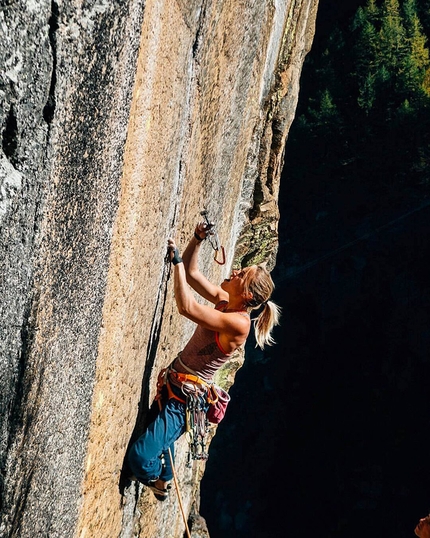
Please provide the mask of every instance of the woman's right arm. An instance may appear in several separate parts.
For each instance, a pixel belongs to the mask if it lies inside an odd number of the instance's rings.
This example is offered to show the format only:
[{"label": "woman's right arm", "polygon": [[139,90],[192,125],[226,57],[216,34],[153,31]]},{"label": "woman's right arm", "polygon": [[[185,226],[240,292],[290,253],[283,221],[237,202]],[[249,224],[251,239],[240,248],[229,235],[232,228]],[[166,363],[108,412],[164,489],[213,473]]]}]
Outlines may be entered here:
[{"label": "woman's right arm", "polygon": [[[211,303],[216,304],[222,300],[228,300],[228,294],[219,286],[212,283],[200,272],[198,262],[198,254],[203,240],[207,234],[207,226],[203,223],[199,223],[196,227],[195,232],[195,236],[192,237],[182,255],[184,266],[186,273],[186,278],[189,285],[200,295]],[[202,239],[200,240],[196,239],[196,235]]]}]

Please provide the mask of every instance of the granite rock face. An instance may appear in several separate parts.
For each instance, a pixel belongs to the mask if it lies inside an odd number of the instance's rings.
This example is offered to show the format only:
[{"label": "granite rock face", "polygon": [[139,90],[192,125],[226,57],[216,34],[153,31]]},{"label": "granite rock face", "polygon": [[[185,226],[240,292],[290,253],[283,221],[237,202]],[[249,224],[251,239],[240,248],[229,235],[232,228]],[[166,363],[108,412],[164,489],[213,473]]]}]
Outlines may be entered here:
[{"label": "granite rock face", "polygon": [[[157,374],[181,348],[194,328],[177,314],[165,258],[167,237],[172,236],[184,247],[204,206],[217,223],[220,239],[226,249],[227,263],[218,267],[208,244],[203,247],[202,268],[215,281],[224,278],[234,263],[266,260],[273,268],[277,250],[278,192],[286,137],[295,113],[302,63],[312,41],[318,0],[275,1],[132,0],[48,1],[0,1],[0,117],[2,144],[0,151],[0,395],[1,535],[9,537],[181,537],[185,529],[176,496],[160,504],[143,487],[123,480],[123,463],[129,441],[141,428],[154,393]],[[202,463],[186,468],[186,443],[178,441],[177,468],[183,504],[193,536],[209,535],[199,515],[199,481],[205,469]]]}]

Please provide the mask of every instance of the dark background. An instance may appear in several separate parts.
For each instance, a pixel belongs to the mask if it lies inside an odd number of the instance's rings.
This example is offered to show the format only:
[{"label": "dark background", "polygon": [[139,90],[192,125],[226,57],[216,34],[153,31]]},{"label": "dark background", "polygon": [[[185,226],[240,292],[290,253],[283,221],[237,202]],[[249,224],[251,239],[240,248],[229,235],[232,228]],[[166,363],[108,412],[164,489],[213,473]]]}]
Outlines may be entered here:
[{"label": "dark background", "polygon": [[[245,365],[237,374],[227,415],[212,443],[201,491],[201,514],[206,518],[211,538],[274,538],[278,537],[323,538],[413,538],[416,522],[430,510],[429,453],[430,294],[429,275],[430,200],[422,189],[400,186],[393,190],[364,181],[330,181],[326,178],[304,177],[300,182],[292,181],[288,171],[295,166],[295,156],[287,144],[280,196],[279,254],[273,275],[276,285],[274,300],[283,307],[282,326],[275,330],[276,345],[260,353],[250,339],[247,345]],[[338,2],[321,0],[312,55],[317,52],[334,25],[343,23],[363,2]],[[304,69],[302,95],[311,76]]]}]

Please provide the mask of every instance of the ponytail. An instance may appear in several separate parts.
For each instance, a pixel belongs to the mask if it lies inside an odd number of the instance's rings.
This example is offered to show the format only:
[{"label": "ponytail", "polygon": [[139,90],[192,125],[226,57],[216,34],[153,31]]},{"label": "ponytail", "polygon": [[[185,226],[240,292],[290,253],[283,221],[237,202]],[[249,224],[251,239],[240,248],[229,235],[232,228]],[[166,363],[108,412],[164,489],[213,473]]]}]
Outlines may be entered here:
[{"label": "ponytail", "polygon": [[266,301],[263,305],[263,310],[254,321],[254,327],[256,342],[257,342],[256,347],[258,346],[263,350],[265,345],[273,345],[275,342],[272,335],[272,331],[275,326],[279,324],[281,308],[272,301]]},{"label": "ponytail", "polygon": [[256,265],[256,272],[248,272],[245,276],[245,291],[251,293],[252,297],[246,304],[252,310],[263,307],[263,309],[254,321],[254,327],[257,344],[263,350],[265,345],[273,345],[275,342],[271,334],[274,327],[279,324],[281,308],[269,299],[274,289],[274,284],[269,272],[264,265]]}]

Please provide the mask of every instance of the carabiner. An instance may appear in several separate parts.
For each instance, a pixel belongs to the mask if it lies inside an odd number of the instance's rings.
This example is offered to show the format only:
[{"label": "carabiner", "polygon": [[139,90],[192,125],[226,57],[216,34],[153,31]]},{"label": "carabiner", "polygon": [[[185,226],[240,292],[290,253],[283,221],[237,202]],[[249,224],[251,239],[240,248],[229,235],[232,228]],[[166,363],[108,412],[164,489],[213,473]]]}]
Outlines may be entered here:
[{"label": "carabiner", "polygon": [[[224,265],[226,263],[225,250],[223,246],[220,246],[220,248],[216,250],[215,251],[214,261],[220,265]],[[221,250],[222,257],[222,261],[220,261],[217,259],[219,250]]]},{"label": "carabiner", "polygon": [[[200,214],[204,217],[206,224],[208,228],[207,235],[208,240],[215,252],[214,261],[220,265],[224,265],[226,263],[225,248],[221,245],[219,240],[218,235],[214,229],[215,228],[215,224],[211,222],[208,217],[208,214],[207,210],[203,210]],[[221,250],[222,257],[220,262],[218,259],[218,253]]]}]

